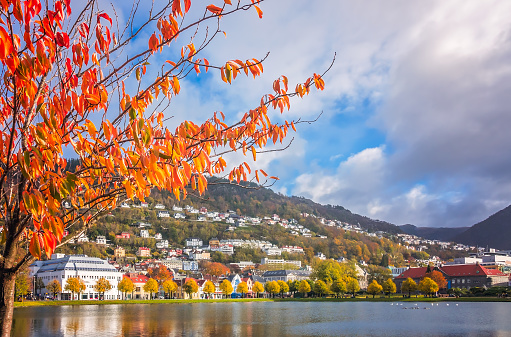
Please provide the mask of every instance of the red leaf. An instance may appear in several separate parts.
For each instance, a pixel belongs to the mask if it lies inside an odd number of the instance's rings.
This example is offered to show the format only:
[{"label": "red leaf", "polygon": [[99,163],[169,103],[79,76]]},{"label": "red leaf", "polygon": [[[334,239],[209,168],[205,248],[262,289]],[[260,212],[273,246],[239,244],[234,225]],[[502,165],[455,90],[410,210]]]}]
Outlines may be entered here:
[{"label": "red leaf", "polygon": [[206,9],[214,14],[219,15],[221,14],[222,10],[222,9],[212,4],[208,6],[207,5]]}]

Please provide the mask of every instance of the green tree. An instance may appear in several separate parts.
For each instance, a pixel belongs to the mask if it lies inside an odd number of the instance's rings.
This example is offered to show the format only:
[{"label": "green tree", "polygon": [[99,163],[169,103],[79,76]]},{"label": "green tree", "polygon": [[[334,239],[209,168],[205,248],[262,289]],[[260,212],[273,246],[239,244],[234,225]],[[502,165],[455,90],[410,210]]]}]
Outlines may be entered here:
[{"label": "green tree", "polygon": [[191,300],[193,292],[194,293],[197,293],[199,289],[197,282],[196,283],[195,279],[188,279],[183,286],[183,291],[188,294],[188,296]]},{"label": "green tree", "polygon": [[162,287],[163,291],[168,294],[169,294],[169,298],[173,298],[172,297],[173,292],[177,291],[178,287],[176,283],[172,280],[171,279],[167,279],[167,280],[163,282]]},{"label": "green tree", "polygon": [[273,297],[275,297],[275,293],[276,294],[280,292],[280,288],[279,284],[275,281],[269,281],[265,283],[265,291],[271,295]]},{"label": "green tree", "polygon": [[396,290],[396,285],[390,277],[389,279],[382,284],[382,285],[384,293],[389,295],[390,298],[390,295],[396,293],[397,289]]},{"label": "green tree", "polygon": [[424,277],[419,283],[418,287],[421,292],[427,296],[427,295],[431,295],[435,293],[439,290],[437,283],[430,278],[428,277]]},{"label": "green tree", "polygon": [[280,289],[280,294],[282,298],[283,296],[283,294],[289,292],[289,285],[285,282],[281,280],[278,280],[277,283],[278,284]]},{"label": "green tree", "polygon": [[346,284],[347,292],[352,294],[353,297],[355,297],[355,293],[359,291],[360,290],[360,286],[358,281],[357,279],[352,277],[348,277],[346,281]]},{"label": "green tree", "polygon": [[86,288],[84,281],[81,278],[77,277],[69,277],[66,281],[66,286],[65,284],[64,290],[72,293],[72,300],[74,300],[74,293],[78,293],[78,300],[80,300],[80,295]]},{"label": "green tree", "polygon": [[299,291],[302,295],[303,298],[307,292],[308,294],[311,290],[311,287],[308,281],[306,280],[301,280],[298,286],[298,293]]},{"label": "green tree", "polygon": [[294,293],[298,291],[297,286],[299,281],[292,281],[291,280],[287,281],[287,282],[289,289],[289,290],[294,296]]},{"label": "green tree", "polygon": [[58,293],[62,291],[60,282],[56,279],[55,279],[51,281],[44,287],[49,291],[49,292],[53,294],[53,298],[55,299]]},{"label": "green tree", "polygon": [[123,293],[124,299],[126,299],[127,293],[131,293],[135,290],[135,286],[131,279],[127,277],[124,276],[120,282],[118,284],[118,290],[122,292],[120,293]]},{"label": "green tree", "polygon": [[256,281],[253,286],[252,289],[253,292],[256,293],[256,296],[259,297],[259,294],[263,292],[264,292],[264,288],[262,284],[260,282]]},{"label": "green tree", "polygon": [[104,293],[112,289],[112,286],[108,280],[104,278],[100,278],[95,284],[94,286],[94,290],[100,294],[100,300],[104,300]]},{"label": "green tree", "polygon": [[334,282],[331,287],[331,291],[335,293],[338,298],[339,294],[344,295],[345,292],[347,291],[346,284],[343,280],[338,280]]},{"label": "green tree", "polygon": [[367,278],[370,283],[372,280],[376,280],[379,284],[383,284],[384,281],[393,276],[392,275],[390,269],[389,269],[385,267],[373,265],[369,265],[367,268]]},{"label": "green tree", "polygon": [[416,282],[411,278],[410,277],[403,281],[403,282],[401,286],[401,293],[408,293],[408,297],[410,297],[412,292],[416,292],[418,290],[418,286]]},{"label": "green tree", "polygon": [[383,287],[375,280],[374,280],[368,285],[367,290],[367,292],[373,296],[373,298],[374,298],[376,294],[380,293],[383,291]]},{"label": "green tree", "polygon": [[314,284],[314,292],[320,296],[320,297],[324,297],[322,296],[327,293],[329,289],[327,284],[321,280],[316,280],[316,282]]},{"label": "green tree", "polygon": [[27,273],[23,272],[17,275],[15,282],[15,294],[16,298],[20,298],[22,302],[23,300],[25,295],[27,295],[31,288],[31,283],[30,278],[29,278]]},{"label": "green tree", "polygon": [[209,295],[208,296],[208,297],[215,293],[216,289],[216,288],[213,282],[208,280],[209,281],[206,281],[203,288],[203,292]]},{"label": "green tree", "polygon": [[153,299],[154,296],[152,295],[158,292],[158,284],[156,280],[152,278],[149,278],[147,282],[144,284],[143,288],[144,292],[145,292],[150,294],[150,299]]},{"label": "green tree", "polygon": [[350,275],[354,272],[347,264],[341,264],[336,261],[330,259],[317,262],[314,266],[311,276],[312,279],[318,279],[328,284],[331,284],[335,281],[342,278],[343,276]]},{"label": "green tree", "polygon": [[248,286],[246,282],[240,282],[237,287],[237,293],[241,293],[243,298],[244,296],[245,298],[245,294],[248,293]]},{"label": "green tree", "polygon": [[226,297],[230,295],[233,291],[233,289],[232,285],[230,281],[226,279],[224,279],[220,285],[219,287],[221,291],[224,295]]}]

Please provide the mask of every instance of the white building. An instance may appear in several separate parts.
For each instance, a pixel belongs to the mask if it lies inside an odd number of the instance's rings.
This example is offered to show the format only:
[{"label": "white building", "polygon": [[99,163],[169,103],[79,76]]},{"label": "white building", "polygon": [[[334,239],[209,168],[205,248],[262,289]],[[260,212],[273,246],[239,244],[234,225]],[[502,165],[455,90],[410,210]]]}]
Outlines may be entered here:
[{"label": "white building", "polygon": [[261,250],[265,253],[265,254],[273,256],[277,255],[280,256],[282,252],[283,251],[279,248],[274,246],[272,247],[266,247]]},{"label": "white building", "polygon": [[[52,259],[45,261],[36,261],[30,267],[32,277],[35,276],[42,279],[45,285],[51,281],[56,279],[60,282],[63,292],[57,295],[58,299],[67,300],[71,300],[71,293],[64,290],[67,279],[74,277],[78,277],[82,279],[86,285],[86,289],[80,296],[81,299],[99,299],[99,293],[95,292],[94,286],[99,279],[104,278],[111,284],[112,289],[104,293],[104,299],[121,299],[120,294],[117,289],[117,285],[122,278],[122,273],[106,261],[101,259],[84,255],[73,255],[53,254]],[[78,299],[78,294],[74,293],[75,299]],[[42,292],[50,292],[43,288]]]},{"label": "white building", "polygon": [[140,230],[140,237],[145,238],[149,238],[149,231],[145,229],[141,229],[143,230]]},{"label": "white building", "polygon": [[271,265],[278,265],[283,267],[286,264],[292,264],[298,267],[299,268],[301,268],[301,261],[297,260],[292,260],[276,259],[262,258],[261,260],[261,264],[264,265],[266,264]]},{"label": "white building", "polygon": [[107,243],[106,237],[104,236],[97,236],[96,239],[96,244],[101,245],[106,245]]},{"label": "white building", "polygon": [[167,211],[159,211],[157,214],[158,217],[161,218],[170,217],[170,213]]},{"label": "white building", "polygon": [[163,240],[156,242],[155,247],[158,249],[162,249],[169,248],[169,241],[167,240]]},{"label": "white building", "polygon": [[156,209],[165,209],[165,206],[161,204],[157,204],[153,207]]},{"label": "white building", "polygon": [[186,247],[200,247],[203,245],[203,241],[199,238],[196,237],[186,238]]}]

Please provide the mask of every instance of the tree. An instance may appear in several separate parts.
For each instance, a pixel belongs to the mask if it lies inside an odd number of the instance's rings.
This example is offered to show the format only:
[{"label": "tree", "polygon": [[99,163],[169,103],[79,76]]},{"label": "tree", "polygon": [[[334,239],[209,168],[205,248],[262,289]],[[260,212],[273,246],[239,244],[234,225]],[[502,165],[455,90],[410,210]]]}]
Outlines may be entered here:
[{"label": "tree", "polygon": [[343,280],[338,280],[334,282],[331,287],[331,291],[335,293],[337,298],[340,295],[338,294],[345,295],[343,294],[347,292],[346,284]]},{"label": "tree", "polygon": [[[0,3],[0,56],[2,85],[0,89],[0,121],[2,164],[0,174],[1,208],[3,243],[0,259],[0,316],[3,337],[11,331],[15,282],[18,273],[44,254],[49,257],[55,249],[89,229],[99,217],[115,208],[119,200],[126,198],[144,201],[152,187],[168,189],[179,199],[192,191],[202,195],[208,186],[207,176],[224,172],[232,183],[251,179],[250,173],[264,185],[270,177],[262,170],[251,170],[245,161],[226,163],[225,152],[236,152],[255,157],[269,143],[283,143],[290,129],[296,130],[294,121],[275,123],[269,119],[268,107],[282,111],[290,107],[290,97],[307,95],[313,86],[320,90],[324,88],[323,75],[314,74],[290,91],[286,76],[279,77],[273,84],[273,90],[238,120],[218,112],[202,123],[184,121],[172,130],[168,129],[164,111],[173,97],[179,94],[183,79],[191,73],[217,72],[225,83],[230,84],[240,74],[258,76],[263,72],[262,60],[230,60],[221,64],[211,64],[202,55],[222,30],[215,26],[214,33],[206,34],[208,23],[219,25],[222,18],[253,8],[262,17],[258,2],[243,0],[233,7],[228,0],[222,7],[208,5],[199,17],[183,20],[186,14],[190,15],[191,0],[155,2],[146,10],[123,13],[112,18],[91,0],[81,2],[72,12],[69,0],[30,1],[13,0]],[[169,48],[175,48],[183,53],[166,53],[177,56],[165,62],[157,58]],[[63,148],[67,157],[79,157],[79,163],[73,170],[68,167]],[[195,46],[193,36],[206,38]],[[70,229],[71,234],[63,239],[64,229]],[[71,208],[61,208],[62,202],[68,202]],[[185,37],[189,31],[195,31],[191,39]],[[142,35],[149,37],[145,44],[141,39]],[[138,8],[139,0],[135,0],[133,8]]]},{"label": "tree", "polygon": [[125,300],[126,298],[127,293],[131,293],[135,290],[135,286],[131,279],[125,276],[124,276],[120,282],[118,284],[118,290],[121,291],[121,294],[122,292]]},{"label": "tree", "polygon": [[99,293],[100,299],[104,300],[104,293],[112,289],[112,286],[108,280],[104,278],[99,278],[101,279],[98,279],[94,286],[94,290]]},{"label": "tree", "polygon": [[408,297],[410,297],[412,292],[413,292],[417,291],[418,287],[417,283],[411,278],[408,278],[402,283],[401,288],[401,293],[405,293],[408,292]]},{"label": "tree", "polygon": [[327,284],[321,280],[317,280],[314,284],[314,292],[320,296],[321,297],[328,292],[329,289]]},{"label": "tree", "polygon": [[233,289],[232,285],[230,281],[226,279],[224,279],[220,285],[219,287],[221,291],[224,295],[226,297],[230,295],[233,291]]},{"label": "tree", "polygon": [[302,295],[302,297],[306,296],[304,295],[310,292],[311,290],[310,284],[306,281],[308,280],[301,280],[298,286],[298,293],[299,291]]},{"label": "tree", "polygon": [[39,290],[45,288],[44,282],[43,282],[42,278],[34,276],[34,291],[36,295],[38,294]]},{"label": "tree", "polygon": [[429,273],[427,273],[426,272],[425,277],[429,277],[431,279],[438,285],[439,289],[445,289],[447,286],[447,282],[445,278],[441,272],[437,270],[434,270]]},{"label": "tree", "polygon": [[60,282],[56,279],[55,279],[51,281],[44,287],[49,291],[49,292],[53,294],[53,298],[55,299],[58,293],[62,291]]},{"label": "tree", "polygon": [[148,271],[149,276],[157,281],[159,286],[163,286],[161,285],[167,280],[171,279],[172,275],[165,265],[161,264],[157,268],[153,269],[149,268]]},{"label": "tree", "polygon": [[149,278],[147,282],[144,284],[143,288],[144,292],[151,294],[150,295],[150,299],[152,299],[154,298],[153,294],[158,292],[158,284],[156,280],[152,278]]},{"label": "tree", "polygon": [[289,285],[285,282],[281,280],[278,280],[277,283],[278,284],[280,289],[280,294],[282,298],[283,296],[283,294],[289,292]]},{"label": "tree", "polygon": [[360,286],[358,281],[357,279],[352,277],[348,277],[346,281],[346,284],[347,292],[352,294],[353,297],[356,295],[354,294],[360,290]]},{"label": "tree", "polygon": [[205,262],[203,265],[204,270],[205,274],[206,274],[219,277],[219,276],[228,274],[231,271],[226,266],[220,263],[216,262]]},{"label": "tree", "polygon": [[266,282],[264,287],[266,292],[270,294],[273,297],[275,297],[275,293],[276,294],[280,292],[280,288],[279,284],[275,281],[269,281],[267,282]]},{"label": "tree", "polygon": [[383,288],[384,293],[389,295],[390,298],[390,295],[396,293],[397,290],[396,285],[390,277],[387,281],[384,282],[382,286]]},{"label": "tree", "polygon": [[264,288],[262,284],[260,282],[256,281],[253,285],[252,290],[255,294],[256,292],[256,296],[259,297],[259,294],[263,292],[264,292]]},{"label": "tree", "polygon": [[74,293],[78,293],[78,300],[80,300],[80,295],[86,288],[84,281],[81,278],[77,277],[69,277],[66,281],[66,283],[64,289],[66,291],[68,291],[72,293],[72,300],[74,300]]},{"label": "tree", "polygon": [[237,287],[236,291],[237,293],[241,293],[242,297],[246,297],[244,296],[247,292],[248,294],[248,286],[246,282],[240,282]]},{"label": "tree", "polygon": [[372,280],[376,280],[379,284],[383,284],[388,278],[392,277],[391,271],[387,268],[379,266],[371,265],[370,264],[367,268],[367,278],[370,283]]},{"label": "tree", "polygon": [[183,286],[183,291],[188,294],[188,295],[191,300],[193,292],[194,293],[197,293],[199,289],[197,282],[196,283],[195,279],[188,279]]},{"label": "tree", "polygon": [[216,288],[213,282],[211,281],[206,281],[203,288],[204,293],[208,294],[208,298],[212,295],[210,294],[214,294],[216,290]]},{"label": "tree", "polygon": [[169,298],[172,298],[172,293],[178,290],[178,286],[173,280],[169,279],[168,279],[162,283],[162,288],[164,292],[169,294]]},{"label": "tree", "polygon": [[28,293],[31,289],[31,283],[27,273],[23,272],[18,274],[15,281],[15,293],[16,297],[21,299],[22,302],[24,297],[24,296],[28,294]]},{"label": "tree", "polygon": [[374,298],[376,294],[380,293],[383,291],[383,287],[375,280],[374,280],[368,285],[367,290],[367,292],[373,296],[373,298]]},{"label": "tree", "polygon": [[428,277],[424,277],[419,283],[418,288],[421,292],[427,296],[427,295],[431,295],[439,290],[439,288],[435,281]]},{"label": "tree", "polygon": [[349,269],[347,264],[341,264],[336,261],[332,260],[323,260],[325,261],[320,261],[315,264],[311,277],[313,279],[318,279],[328,284],[331,284],[346,275],[351,275],[353,271]]}]

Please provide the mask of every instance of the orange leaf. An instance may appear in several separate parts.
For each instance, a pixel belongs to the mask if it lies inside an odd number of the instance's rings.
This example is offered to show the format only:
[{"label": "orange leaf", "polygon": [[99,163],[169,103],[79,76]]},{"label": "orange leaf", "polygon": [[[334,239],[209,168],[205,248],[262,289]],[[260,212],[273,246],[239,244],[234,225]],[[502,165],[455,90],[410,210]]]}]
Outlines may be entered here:
[{"label": "orange leaf", "polygon": [[253,160],[256,161],[256,151],[254,146],[252,146],[252,150],[251,148],[253,156]]},{"label": "orange leaf", "polygon": [[232,5],[231,0],[224,0],[225,4],[227,4]]},{"label": "orange leaf", "polygon": [[262,18],[263,14],[262,10],[257,6],[254,5],[255,8],[258,14],[259,18]]},{"label": "orange leaf", "polygon": [[222,10],[221,8],[216,6],[212,4],[208,6],[207,5],[206,9],[214,14],[219,15],[221,14]]}]

